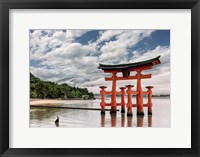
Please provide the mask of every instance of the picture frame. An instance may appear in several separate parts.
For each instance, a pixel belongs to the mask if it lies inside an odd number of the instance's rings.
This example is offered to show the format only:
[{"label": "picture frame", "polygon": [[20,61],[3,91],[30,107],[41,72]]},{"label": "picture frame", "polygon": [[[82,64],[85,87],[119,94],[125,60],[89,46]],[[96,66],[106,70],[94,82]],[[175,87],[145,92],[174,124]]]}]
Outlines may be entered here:
[{"label": "picture frame", "polygon": [[[75,1],[67,0],[57,0],[59,1],[51,0],[0,0],[0,11],[1,9],[0,20],[0,57],[0,88],[0,125],[0,152],[1,156],[64,156],[109,156],[153,156],[157,155],[162,156],[191,156],[196,157],[200,156],[200,116],[199,98],[198,93],[200,89],[199,81],[200,57],[199,53],[200,37],[200,22],[199,18],[200,14],[200,4],[199,0],[159,0],[161,1],[153,0],[148,1],[146,0],[98,0],[94,1],[90,0],[79,0]],[[192,106],[191,109],[191,148],[156,148],[152,149],[142,148],[125,148],[121,149],[109,148],[9,148],[9,104],[10,100],[9,95],[9,87],[10,89],[9,80],[9,44],[9,9],[191,9],[191,46],[192,57],[191,93]],[[172,141],[176,139],[172,139]]]}]

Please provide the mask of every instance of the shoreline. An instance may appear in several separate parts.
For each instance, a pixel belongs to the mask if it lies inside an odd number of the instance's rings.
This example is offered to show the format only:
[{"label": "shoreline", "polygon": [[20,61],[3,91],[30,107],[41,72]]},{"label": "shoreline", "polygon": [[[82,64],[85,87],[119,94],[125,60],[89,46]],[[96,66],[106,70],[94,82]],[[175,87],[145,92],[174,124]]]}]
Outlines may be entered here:
[{"label": "shoreline", "polygon": [[64,105],[71,104],[75,104],[80,103],[84,101],[90,101],[95,99],[68,99],[64,100],[58,99],[30,99],[30,106],[42,106],[40,105],[45,106],[58,106],[62,105],[66,104]]},{"label": "shoreline", "polygon": [[[45,106],[41,105],[35,106],[30,105],[30,107],[34,108],[38,108],[36,109],[41,108],[45,108],[43,107],[48,108],[52,108],[56,109],[54,108],[63,109],[69,109],[84,110],[94,110],[101,111],[101,108],[93,108],[89,107],[91,108],[86,107],[88,108],[82,107],[68,107],[64,106],[66,107],[62,106]],[[105,109],[105,111],[111,111],[111,109]],[[116,111],[120,111],[118,108]]]}]

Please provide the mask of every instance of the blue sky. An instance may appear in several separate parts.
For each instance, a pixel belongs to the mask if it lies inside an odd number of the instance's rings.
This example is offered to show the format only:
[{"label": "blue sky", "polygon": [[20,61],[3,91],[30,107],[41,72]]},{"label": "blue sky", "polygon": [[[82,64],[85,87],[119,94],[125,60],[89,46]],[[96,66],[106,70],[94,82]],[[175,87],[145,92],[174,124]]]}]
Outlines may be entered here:
[{"label": "blue sky", "polygon": [[[154,94],[170,94],[170,30],[30,30],[30,71],[36,76],[44,80],[53,81],[59,83],[67,83],[73,86],[84,87],[95,93],[99,93],[99,86],[104,85],[108,86],[108,91],[111,87],[111,82],[105,82],[104,77],[109,74],[102,73],[104,72],[97,68],[99,63],[113,64],[130,63],[150,59],[159,55],[161,55],[161,64],[148,71],[144,71],[144,73],[152,73],[152,78],[147,80],[143,80],[143,89],[147,85],[155,85]],[[127,84],[134,84],[137,82],[133,81],[119,81],[117,86],[124,86]]]}]

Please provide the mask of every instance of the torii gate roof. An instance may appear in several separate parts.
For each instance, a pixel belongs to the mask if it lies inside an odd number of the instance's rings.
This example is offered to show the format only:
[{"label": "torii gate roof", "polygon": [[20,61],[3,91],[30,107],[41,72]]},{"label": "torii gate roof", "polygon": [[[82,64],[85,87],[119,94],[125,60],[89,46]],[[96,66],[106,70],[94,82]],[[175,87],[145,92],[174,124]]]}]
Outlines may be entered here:
[{"label": "torii gate roof", "polygon": [[104,70],[122,70],[132,68],[138,68],[146,66],[152,66],[156,64],[160,64],[161,63],[159,59],[161,57],[159,56],[156,57],[152,59],[147,60],[139,62],[124,64],[110,65],[104,64],[100,64],[99,62],[99,67],[97,68]]}]

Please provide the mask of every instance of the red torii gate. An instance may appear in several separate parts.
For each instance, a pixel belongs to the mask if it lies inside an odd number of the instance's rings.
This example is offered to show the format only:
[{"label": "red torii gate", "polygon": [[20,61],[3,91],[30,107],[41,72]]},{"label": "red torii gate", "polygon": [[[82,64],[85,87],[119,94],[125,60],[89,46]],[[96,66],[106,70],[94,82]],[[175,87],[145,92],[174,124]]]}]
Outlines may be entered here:
[{"label": "red torii gate", "polygon": [[[132,116],[132,107],[137,107],[137,115],[144,115],[143,108],[143,106],[148,106],[148,114],[152,114],[152,104],[151,99],[152,93],[151,89],[153,88],[152,86],[148,86],[145,88],[149,89],[145,92],[142,91],[141,80],[151,78],[151,74],[142,75],[142,71],[152,69],[153,66],[161,63],[159,59],[160,57],[159,55],[158,57],[148,60],[140,62],[125,64],[111,65],[99,64],[98,68],[104,70],[105,73],[111,73],[113,77],[105,77],[105,81],[112,81],[112,91],[110,92],[105,91],[106,86],[101,86],[101,92],[100,92],[102,97],[101,108],[101,113],[104,114],[105,112],[105,106],[111,106],[111,110],[110,113],[116,113],[117,106],[121,106],[121,112],[124,113],[125,111],[125,98],[124,100],[125,95],[125,91],[126,87],[121,87],[121,92],[117,92],[116,89],[116,81],[119,80],[129,80],[136,79],[137,81],[137,87],[136,91],[132,91],[131,88],[134,87],[130,85],[126,86],[128,89],[127,88],[128,100],[128,105],[127,103],[128,110],[127,114],[128,116]],[[104,95],[109,94],[111,95],[111,103],[105,103],[104,96]],[[148,103],[147,105],[143,104],[143,94],[147,94],[148,96]],[[116,97],[117,93],[121,95],[121,103],[117,103],[116,101]],[[132,94],[136,94],[136,105],[132,104]],[[136,71],[137,73],[136,75],[132,76],[130,76],[130,71]],[[122,72],[123,76],[121,77],[117,76],[117,73],[119,73]]]}]

